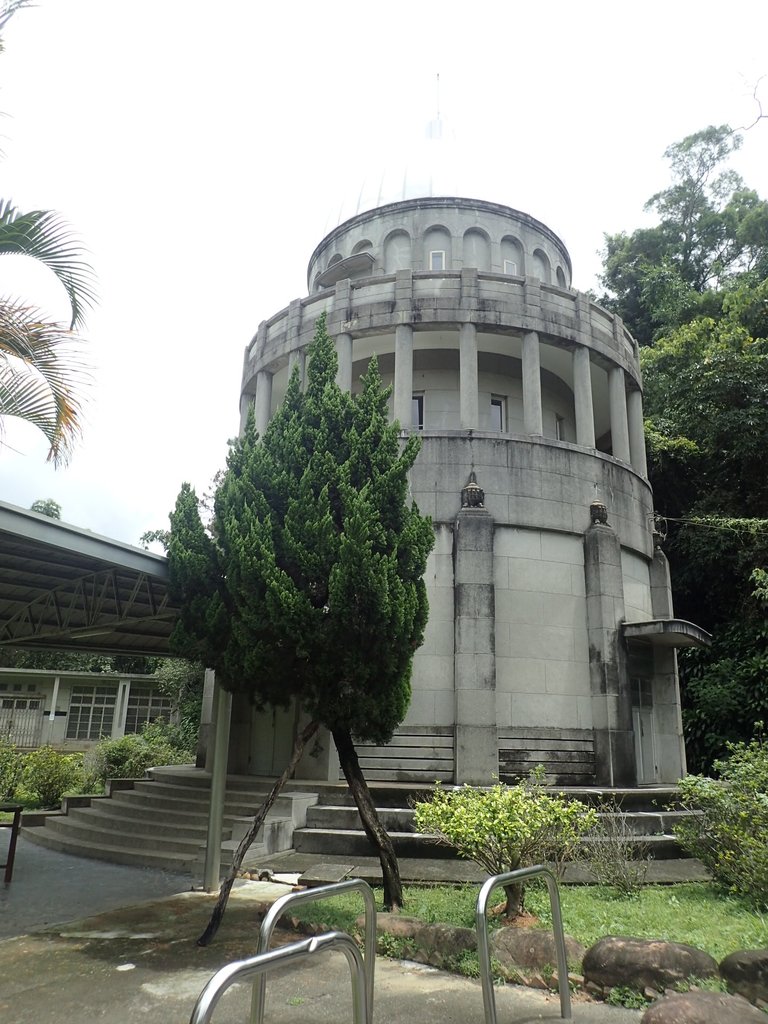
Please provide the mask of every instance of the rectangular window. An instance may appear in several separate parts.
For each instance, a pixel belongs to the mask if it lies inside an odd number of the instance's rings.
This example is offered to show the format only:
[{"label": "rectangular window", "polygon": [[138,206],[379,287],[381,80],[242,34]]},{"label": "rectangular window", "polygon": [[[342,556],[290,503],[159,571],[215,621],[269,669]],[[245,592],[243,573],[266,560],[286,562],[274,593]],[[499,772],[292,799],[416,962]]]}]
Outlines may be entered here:
[{"label": "rectangular window", "polygon": [[495,396],[491,395],[491,430],[500,432],[504,432],[506,428],[506,399],[502,396]]},{"label": "rectangular window", "polygon": [[172,701],[170,697],[159,694],[150,687],[132,685],[129,694],[126,714],[125,733],[139,733],[146,724],[153,722],[159,718],[169,721],[172,710]]},{"label": "rectangular window", "polygon": [[430,271],[434,272],[445,271],[445,251],[439,250],[434,251],[430,251],[429,258],[430,256]]},{"label": "rectangular window", "polygon": [[508,259],[504,259],[504,268],[503,273],[506,275],[517,275],[517,265],[515,261]]},{"label": "rectangular window", "polygon": [[411,425],[414,430],[424,430],[424,393],[415,393],[412,397],[412,420]]},{"label": "rectangular window", "polygon": [[67,725],[66,737],[70,739],[93,740],[111,736],[116,700],[116,689],[108,687],[75,686],[72,690]]},{"label": "rectangular window", "polygon": [[555,413],[555,436],[557,440],[565,441],[565,418]]}]

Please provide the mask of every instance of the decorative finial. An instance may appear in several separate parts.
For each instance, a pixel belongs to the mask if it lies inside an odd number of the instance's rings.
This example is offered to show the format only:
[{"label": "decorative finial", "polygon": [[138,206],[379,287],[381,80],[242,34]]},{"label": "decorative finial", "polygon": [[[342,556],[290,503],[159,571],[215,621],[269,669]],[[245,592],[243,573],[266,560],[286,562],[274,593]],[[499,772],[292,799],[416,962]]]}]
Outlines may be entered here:
[{"label": "decorative finial", "polygon": [[484,508],[484,491],[477,483],[474,469],[470,474],[468,482],[462,490],[461,494],[462,508]]},{"label": "decorative finial", "polygon": [[607,508],[605,504],[596,500],[589,505],[590,516],[592,524],[608,524],[608,519]]}]

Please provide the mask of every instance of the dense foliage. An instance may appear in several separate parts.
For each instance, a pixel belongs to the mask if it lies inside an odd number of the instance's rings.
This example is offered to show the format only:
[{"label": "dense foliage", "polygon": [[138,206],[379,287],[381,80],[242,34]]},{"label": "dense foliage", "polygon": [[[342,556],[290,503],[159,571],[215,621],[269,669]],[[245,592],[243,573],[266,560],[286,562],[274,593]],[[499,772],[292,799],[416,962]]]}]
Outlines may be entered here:
[{"label": "dense foliage", "polygon": [[81,792],[83,784],[83,772],[82,755],[62,753],[47,745],[38,748],[24,755],[22,777],[16,795],[26,806],[49,809],[59,807],[63,794]]},{"label": "dense foliage", "polygon": [[83,763],[85,775],[83,784],[86,791],[101,793],[109,778],[143,778],[148,768],[163,765],[186,764],[194,762],[194,746],[182,730],[160,721],[146,726],[140,734],[130,734],[121,738],[101,740],[83,755]]},{"label": "dense foliage", "polygon": [[649,474],[671,565],[676,614],[714,633],[710,651],[684,652],[679,658],[689,768],[706,772],[732,741],[751,739],[755,720],[768,719],[768,636],[765,603],[755,593],[760,577],[752,574],[768,565],[768,476],[764,468],[768,445],[768,204],[747,188],[727,165],[729,156],[742,143],[739,136],[724,126],[706,128],[669,148],[673,184],[650,199],[647,207],[661,216],[657,226],[606,239],[603,282],[610,291],[603,300],[622,315],[641,343]]},{"label": "dense foliage", "polygon": [[683,847],[692,855],[699,858],[711,870],[713,877],[727,888],[762,910],[768,910],[768,746],[759,739],[750,743],[733,745],[727,758],[714,764],[720,779],[713,779],[701,776],[689,776],[680,783],[683,805],[700,813],[676,826],[675,832]]}]

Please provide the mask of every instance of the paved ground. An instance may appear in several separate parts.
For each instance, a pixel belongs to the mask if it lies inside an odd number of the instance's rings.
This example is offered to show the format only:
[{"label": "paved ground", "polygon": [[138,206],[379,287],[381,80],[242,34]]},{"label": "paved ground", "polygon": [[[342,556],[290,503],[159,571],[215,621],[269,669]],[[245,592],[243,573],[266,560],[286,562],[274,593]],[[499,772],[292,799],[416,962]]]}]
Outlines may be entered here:
[{"label": "paved ground", "polygon": [[[63,1024],[104,1021],[114,1024],[185,1024],[201,991],[218,967],[254,953],[260,917],[256,902],[273,899],[288,888],[253,882],[235,888],[216,942],[203,950],[195,941],[208,920],[214,897],[189,890],[189,879],[157,871],[123,867],[49,851],[20,839],[13,882],[0,894],[0,1020],[12,1024]],[[426,1024],[483,1024],[480,984],[413,964],[379,959],[376,966],[375,1024],[405,1021]],[[314,961],[270,977],[265,1024],[323,1024],[353,1019],[347,963],[339,953],[323,953]],[[518,1024],[559,1019],[559,997],[508,985],[497,991],[498,1020]],[[579,1024],[638,1024],[640,1013],[594,1003],[574,1002],[574,1020]],[[213,1018],[215,1024],[242,1024],[248,1019],[249,989],[237,985],[222,999]],[[277,941],[288,942],[297,937],[287,932],[276,934]]]}]

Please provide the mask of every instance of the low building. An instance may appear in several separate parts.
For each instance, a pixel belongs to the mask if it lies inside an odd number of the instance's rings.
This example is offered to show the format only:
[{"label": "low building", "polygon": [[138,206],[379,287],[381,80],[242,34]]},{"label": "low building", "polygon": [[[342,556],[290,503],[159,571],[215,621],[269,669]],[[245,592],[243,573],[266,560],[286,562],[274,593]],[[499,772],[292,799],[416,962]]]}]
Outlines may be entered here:
[{"label": "low building", "polygon": [[169,721],[173,710],[172,699],[159,691],[157,677],[150,675],[1,668],[0,673],[0,740],[9,741],[21,749],[30,749],[49,744],[63,751],[85,751],[103,738],[119,738],[128,734],[139,733],[146,724],[161,718]]}]

